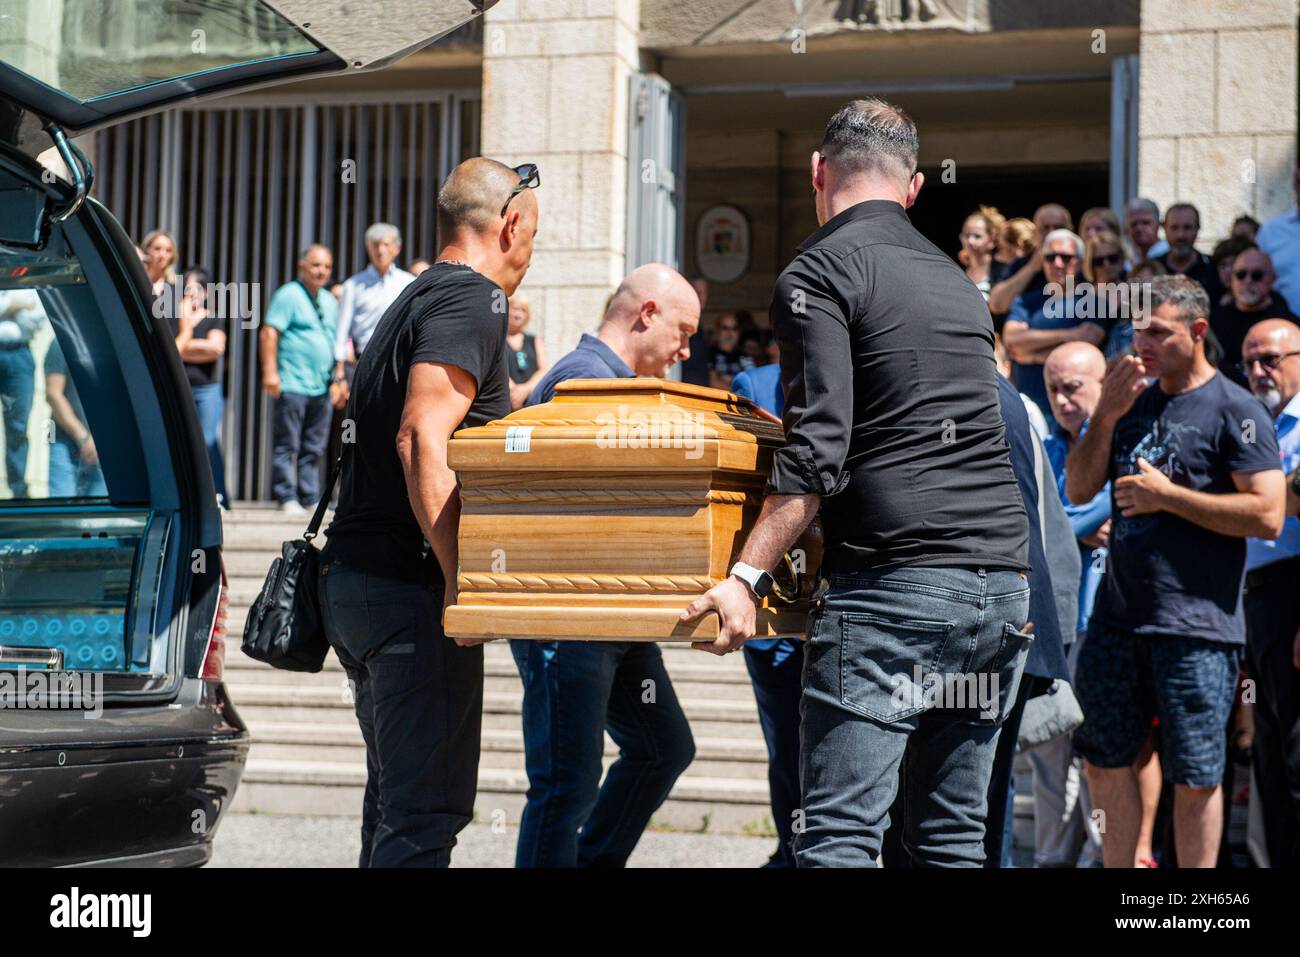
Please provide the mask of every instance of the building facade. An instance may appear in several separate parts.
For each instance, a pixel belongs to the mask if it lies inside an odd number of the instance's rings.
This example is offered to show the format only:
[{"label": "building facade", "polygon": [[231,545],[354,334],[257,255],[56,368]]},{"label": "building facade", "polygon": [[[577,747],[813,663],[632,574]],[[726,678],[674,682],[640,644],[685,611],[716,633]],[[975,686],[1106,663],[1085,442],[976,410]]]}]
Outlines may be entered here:
[{"label": "building facade", "polygon": [[[432,203],[439,181],[460,158],[480,152],[508,162],[540,164],[541,233],[526,284],[535,331],[557,357],[597,324],[605,298],[629,267],[654,259],[713,276],[706,321],[724,309],[747,308],[763,321],[773,280],[815,224],[807,163],[830,113],[852,97],[876,93],[905,107],[918,122],[926,187],[911,214],[919,229],[955,254],[961,220],[981,202],[1020,216],[1051,199],[1080,212],[1146,194],[1161,205],[1189,200],[1203,210],[1202,244],[1212,245],[1241,213],[1263,220],[1291,206],[1297,130],[1297,0],[1082,0],[1071,5],[999,0],[501,0],[480,22],[382,72],[318,80],[174,110],[93,137],[98,193],[136,237],[157,226],[176,232],[185,264],[205,264],[219,281],[257,283],[263,298],[292,277],[296,250],[315,240],[334,248],[339,280],[364,265],[363,230],[376,219],[400,225],[407,261],[436,253]],[[228,474],[236,497],[261,498],[268,494],[268,408],[256,385],[256,329],[233,330],[226,369]]]}]

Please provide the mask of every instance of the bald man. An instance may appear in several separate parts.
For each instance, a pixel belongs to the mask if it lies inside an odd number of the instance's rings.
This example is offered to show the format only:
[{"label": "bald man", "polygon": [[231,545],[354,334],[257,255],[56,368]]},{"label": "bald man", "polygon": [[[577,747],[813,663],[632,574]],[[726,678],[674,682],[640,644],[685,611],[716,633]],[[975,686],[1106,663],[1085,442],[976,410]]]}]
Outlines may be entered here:
[{"label": "bald man", "polygon": [[[1054,423],[1043,445],[1054,473],[1056,488],[1078,544],[1081,562],[1077,619],[1073,628],[1062,621],[1062,632],[1072,670],[1104,567],[1110,523],[1110,490],[1109,483],[1084,505],[1073,505],[1065,494],[1065,461],[1097,405],[1106,368],[1105,356],[1095,345],[1080,340],[1061,344],[1049,353],[1042,372]],[[1087,867],[1100,860],[1100,836],[1091,817],[1086,781],[1080,763],[1073,757],[1072,736],[1067,733],[1025,753],[1034,771],[1035,821],[1035,867]]]},{"label": "bald man", "polygon": [[[529,786],[515,858],[518,867],[623,867],[650,819],[694,756],[694,741],[656,643],[511,640],[511,646],[524,687],[523,729]],[[530,396],[529,405],[550,401],[559,382],[575,378],[661,377],[677,361],[689,357],[689,341],[699,325],[700,298],[683,276],[665,265],[647,264],[631,272],[612,296],[596,335],[584,334],[577,347],[549,370]],[[620,750],[601,785],[604,731]]]},{"label": "bald man", "polygon": [[536,386],[527,404],[532,405],[550,401],[559,382],[574,378],[661,377],[679,360],[685,361],[690,355],[689,340],[699,326],[700,300],[694,288],[676,271],[665,265],[652,263],[638,267],[623,280],[609,302],[596,335],[583,334],[576,348],[557,362]]},{"label": "bald man", "polygon": [[[1300,867],[1300,588],[1300,523],[1291,507],[1280,537],[1274,540],[1249,539],[1244,604],[1247,630],[1246,669],[1256,684],[1252,754],[1256,783],[1263,808],[1265,843],[1272,868]],[[1300,327],[1285,319],[1267,319],[1249,328],[1242,345],[1242,364],[1252,393],[1272,411],[1284,469],[1291,474],[1293,489],[1300,454]]]},{"label": "bald man", "polygon": [[447,640],[441,625],[443,608],[456,600],[458,503],[457,478],[446,462],[449,438],[461,427],[484,425],[511,412],[504,355],[509,300],[528,270],[538,221],[536,166],[512,168],[482,157],[464,161],[449,176],[438,194],[438,233],[445,243],[435,262],[404,290],[379,321],[358,364],[347,411],[355,441],[344,444],[338,505],[321,558],[319,589],[326,633],[348,676],[367,753],[367,781],[363,804],[360,865],[364,866],[448,866],[456,835],[473,817],[480,743],[483,672],[482,647]]}]

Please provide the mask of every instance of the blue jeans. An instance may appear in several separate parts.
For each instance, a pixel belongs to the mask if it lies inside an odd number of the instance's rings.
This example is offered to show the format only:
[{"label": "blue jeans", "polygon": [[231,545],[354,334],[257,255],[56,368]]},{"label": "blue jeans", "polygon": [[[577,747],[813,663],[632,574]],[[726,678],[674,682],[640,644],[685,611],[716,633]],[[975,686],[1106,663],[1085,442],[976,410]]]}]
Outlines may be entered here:
[{"label": "blue jeans", "polygon": [[208,452],[213,478],[214,490],[221,500],[223,506],[229,508],[229,502],[225,482],[224,463],[220,445],[220,434],[224,404],[221,383],[212,383],[205,385],[191,387],[201,428]]},{"label": "blue jeans", "polygon": [[27,498],[26,470],[28,451],[28,439],[27,432],[34,392],[35,376],[35,362],[29,346],[24,344],[16,347],[0,348],[0,407],[3,415],[5,444],[5,466],[8,486],[14,498]]},{"label": "blue jeans", "polygon": [[275,501],[280,504],[295,500],[307,507],[314,505],[320,497],[320,463],[328,443],[332,408],[328,394],[311,397],[283,392],[274,405],[272,479],[272,490]]},{"label": "blue jeans", "polygon": [[761,727],[768,752],[768,776],[772,814],[778,837],[778,847],[765,867],[795,867],[792,845],[793,826],[799,807],[799,736],[802,683],[803,641],[787,639],[759,639],[748,642],[744,647],[745,662],[751,679]]},{"label": "blue jeans", "polygon": [[[694,756],[694,741],[664,665],[660,648],[651,643],[511,640],[511,649],[524,684],[523,731],[529,787],[519,835],[516,862],[518,867],[623,867],[650,819]],[[619,749],[619,755],[600,784],[606,728]]]},{"label": "blue jeans", "polygon": [[406,582],[357,569],[332,556],[328,544],[321,558],[320,599],[326,635],[347,674],[366,751],[367,776],[362,809],[360,867],[447,867],[457,835],[473,818],[480,750],[483,673],[483,647],[460,647],[442,631],[442,581]]},{"label": "blue jeans", "polygon": [[59,436],[50,448],[48,476],[49,480],[49,494],[50,498],[101,497],[108,495],[102,470],[98,464],[87,464],[81,461],[80,452],[76,443],[65,436]]},{"label": "blue jeans", "polygon": [[[914,866],[980,867],[983,862],[988,790],[1001,722],[1009,715],[1028,653],[1028,636],[1022,633],[1028,613],[1029,591],[1024,574],[1014,571],[955,568],[913,567],[832,577],[811,618],[804,656],[801,738],[802,827],[796,827],[795,854],[798,866],[876,866],[903,768],[902,840]],[[1001,826],[1001,807],[994,826]]]}]

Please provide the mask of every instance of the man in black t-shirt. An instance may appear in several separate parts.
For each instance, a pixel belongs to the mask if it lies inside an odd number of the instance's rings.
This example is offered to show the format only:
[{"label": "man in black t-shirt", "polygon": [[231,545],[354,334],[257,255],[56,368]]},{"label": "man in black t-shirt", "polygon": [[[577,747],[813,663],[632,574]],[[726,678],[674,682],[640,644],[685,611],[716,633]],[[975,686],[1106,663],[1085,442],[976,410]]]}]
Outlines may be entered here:
[{"label": "man in black t-shirt", "polygon": [[358,364],[345,419],[343,464],[338,505],[321,559],[320,596],[327,635],[348,675],[367,751],[367,782],[363,804],[361,866],[448,866],[456,834],[472,820],[479,753],[483,683],[482,648],[448,640],[441,627],[443,607],[455,601],[459,504],[456,475],[447,465],[447,445],[454,431],[504,417],[510,410],[504,351],[509,300],[528,270],[537,226],[536,167],[513,169],[480,156],[463,162],[451,173],[438,194],[438,234],[446,239],[435,263],[404,290],[381,318]]},{"label": "man in black t-shirt", "polygon": [[1166,210],[1164,225],[1165,237],[1170,250],[1156,259],[1172,274],[1184,275],[1198,282],[1205,289],[1210,303],[1217,303],[1224,291],[1217,270],[1209,256],[1199,252],[1194,246],[1200,229],[1199,211],[1191,203],[1175,203]]},{"label": "man in black t-shirt", "polygon": [[1210,325],[1222,349],[1221,371],[1243,387],[1247,386],[1246,372],[1241,368],[1242,344],[1251,327],[1266,319],[1297,320],[1285,300],[1274,288],[1275,276],[1270,256],[1252,245],[1235,257],[1230,274],[1230,297],[1227,303],[1211,307]]},{"label": "man in black t-shirt", "polygon": [[1284,485],[1272,415],[1258,400],[1217,372],[1205,357],[1209,302],[1203,289],[1185,276],[1166,276],[1151,280],[1151,310],[1135,328],[1136,355],[1113,360],[1086,431],[1067,459],[1066,491],[1071,501],[1082,505],[1112,481],[1112,526],[1107,563],[1077,665],[1076,684],[1085,719],[1075,735],[1075,747],[1085,760],[1094,807],[1104,811],[1103,854],[1107,867],[1133,867],[1141,810],[1133,766],[1157,716],[1160,720],[1162,766],[1174,785],[1175,840],[1179,867],[1215,866],[1220,842],[1227,725],[1244,633],[1241,599],[1247,537],[1277,538],[1283,523]]}]

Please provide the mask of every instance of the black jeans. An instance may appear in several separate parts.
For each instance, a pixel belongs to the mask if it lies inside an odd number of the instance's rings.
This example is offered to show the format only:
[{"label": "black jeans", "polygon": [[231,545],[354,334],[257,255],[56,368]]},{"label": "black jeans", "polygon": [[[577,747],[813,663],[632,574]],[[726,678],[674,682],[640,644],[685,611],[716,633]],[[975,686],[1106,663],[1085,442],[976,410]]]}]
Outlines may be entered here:
[{"label": "black jeans", "polygon": [[408,582],[365,572],[332,557],[328,545],[321,559],[320,597],[327,636],[347,674],[366,748],[367,778],[362,813],[360,867],[448,867],[456,834],[472,820],[477,783],[483,689],[483,647],[461,648],[441,628],[442,582]]},{"label": "black jeans", "polygon": [[1300,573],[1300,561],[1292,558],[1250,574],[1244,604],[1247,627],[1246,665],[1248,676],[1255,681],[1257,695],[1254,708],[1253,764],[1265,825],[1265,841],[1272,868],[1300,867],[1300,673],[1292,663],[1292,647],[1300,622],[1300,590],[1296,586],[1296,575]]}]

